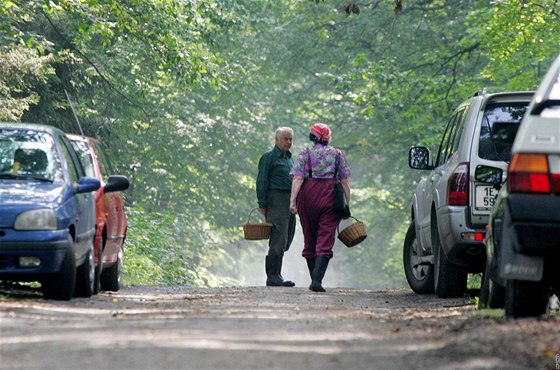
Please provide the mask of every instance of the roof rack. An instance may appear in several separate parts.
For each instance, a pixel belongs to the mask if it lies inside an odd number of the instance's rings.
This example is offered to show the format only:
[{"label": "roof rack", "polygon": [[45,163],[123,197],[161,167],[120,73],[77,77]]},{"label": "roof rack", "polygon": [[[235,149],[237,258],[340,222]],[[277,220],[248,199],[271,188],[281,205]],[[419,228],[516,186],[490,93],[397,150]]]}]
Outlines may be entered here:
[{"label": "roof rack", "polygon": [[483,87],[481,91],[477,91],[470,96],[473,97],[480,96],[482,95],[486,95],[487,93],[487,88]]}]

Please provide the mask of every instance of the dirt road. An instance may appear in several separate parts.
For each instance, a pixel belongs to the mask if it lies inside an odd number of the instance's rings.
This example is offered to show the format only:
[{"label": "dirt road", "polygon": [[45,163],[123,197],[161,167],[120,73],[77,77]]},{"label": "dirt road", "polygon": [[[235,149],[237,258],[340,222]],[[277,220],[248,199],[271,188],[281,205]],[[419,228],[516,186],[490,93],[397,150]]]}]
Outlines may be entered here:
[{"label": "dirt road", "polygon": [[472,299],[438,299],[433,296],[419,296],[406,289],[380,291],[349,289],[330,289],[325,293],[314,293],[305,288],[278,288],[256,287],[203,289],[160,287],[131,287],[114,294],[102,293],[89,299],[74,299],[68,302],[46,301],[33,291],[2,291],[9,296],[0,301],[0,369],[390,369],[557,369],[560,365],[560,315],[553,314],[543,318],[513,321],[489,316],[476,310]]}]

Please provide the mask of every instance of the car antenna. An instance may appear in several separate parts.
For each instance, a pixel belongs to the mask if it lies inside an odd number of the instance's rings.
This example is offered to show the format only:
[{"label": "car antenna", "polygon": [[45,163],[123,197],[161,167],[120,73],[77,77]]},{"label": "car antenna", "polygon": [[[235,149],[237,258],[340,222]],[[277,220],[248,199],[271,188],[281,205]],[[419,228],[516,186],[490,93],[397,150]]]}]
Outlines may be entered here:
[{"label": "car antenna", "polygon": [[84,131],[83,133],[82,127],[79,120],[74,108],[74,107],[68,93],[67,93],[66,89],[63,89],[70,106],[77,123],[81,133],[82,137],[85,138]]}]

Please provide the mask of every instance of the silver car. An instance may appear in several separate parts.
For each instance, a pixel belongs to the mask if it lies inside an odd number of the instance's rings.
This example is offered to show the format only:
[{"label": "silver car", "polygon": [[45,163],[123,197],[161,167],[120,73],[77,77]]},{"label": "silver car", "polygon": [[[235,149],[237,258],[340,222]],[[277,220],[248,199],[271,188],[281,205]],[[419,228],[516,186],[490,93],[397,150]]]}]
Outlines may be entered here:
[{"label": "silver car", "polygon": [[492,169],[505,170],[511,157],[511,147],[521,120],[533,95],[531,91],[488,94],[484,91],[475,94],[459,105],[448,120],[438,150],[433,155],[427,147],[413,146],[409,152],[409,164],[410,168],[428,171],[418,184],[412,198],[410,214],[411,220],[404,244],[403,253],[404,270],[410,287],[418,294],[435,293],[440,297],[450,297],[463,296],[466,290],[468,273],[482,272],[485,260],[485,248],[483,244],[486,224],[498,190],[494,185],[486,182],[495,173]]},{"label": "silver car", "polygon": [[507,184],[501,188],[492,211],[488,227],[488,234],[485,240],[488,255],[479,302],[480,307],[500,308],[505,306],[506,317],[537,316],[545,312],[552,288],[558,295],[560,290],[560,273],[558,269],[558,262],[560,258],[560,54],[543,79],[523,120],[513,146],[513,156],[509,167]]}]

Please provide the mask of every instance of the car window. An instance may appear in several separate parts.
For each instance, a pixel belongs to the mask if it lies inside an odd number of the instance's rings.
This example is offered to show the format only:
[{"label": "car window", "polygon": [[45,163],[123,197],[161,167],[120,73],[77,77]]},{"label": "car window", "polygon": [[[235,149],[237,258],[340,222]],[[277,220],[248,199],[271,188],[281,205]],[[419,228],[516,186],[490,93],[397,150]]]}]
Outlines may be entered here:
[{"label": "car window", "polygon": [[98,162],[102,176],[105,181],[107,181],[108,175],[109,177],[112,173],[112,168],[107,156],[103,148],[100,144],[96,142],[94,145],[95,145],[95,152],[97,156]]},{"label": "car window", "polygon": [[33,130],[4,128],[0,130],[0,178],[5,179],[33,180],[59,182],[64,180],[60,158],[56,150],[54,139],[50,134]]},{"label": "car window", "polygon": [[80,140],[71,140],[72,145],[77,154],[86,176],[91,177],[96,177],[95,169],[94,164],[93,154],[87,142]]},{"label": "car window", "polygon": [[455,136],[453,142],[451,154],[455,153],[458,149],[460,143],[460,139],[465,125],[466,117],[466,109],[463,109],[458,112],[457,117],[457,128],[455,132]]},{"label": "car window", "polygon": [[448,139],[449,134],[452,121],[453,117],[448,123],[447,125],[439,147],[437,156],[436,158],[435,167],[437,167],[443,162],[441,159],[444,151],[445,145]]},{"label": "car window", "polygon": [[458,116],[459,112],[456,112],[449,121],[441,143],[436,162],[436,168],[444,163],[445,163],[452,153],[453,141],[456,132]]},{"label": "car window", "polygon": [[80,166],[73,158],[70,152],[70,150],[66,143],[63,141],[61,147],[62,145],[64,155],[68,166],[72,182],[78,182],[78,181],[81,176],[80,176],[83,171]]},{"label": "car window", "polygon": [[489,104],[485,109],[482,121],[479,140],[479,149],[478,154],[480,158],[490,160],[510,162],[511,156],[511,149],[521,121],[529,103],[497,103],[495,104]]}]

